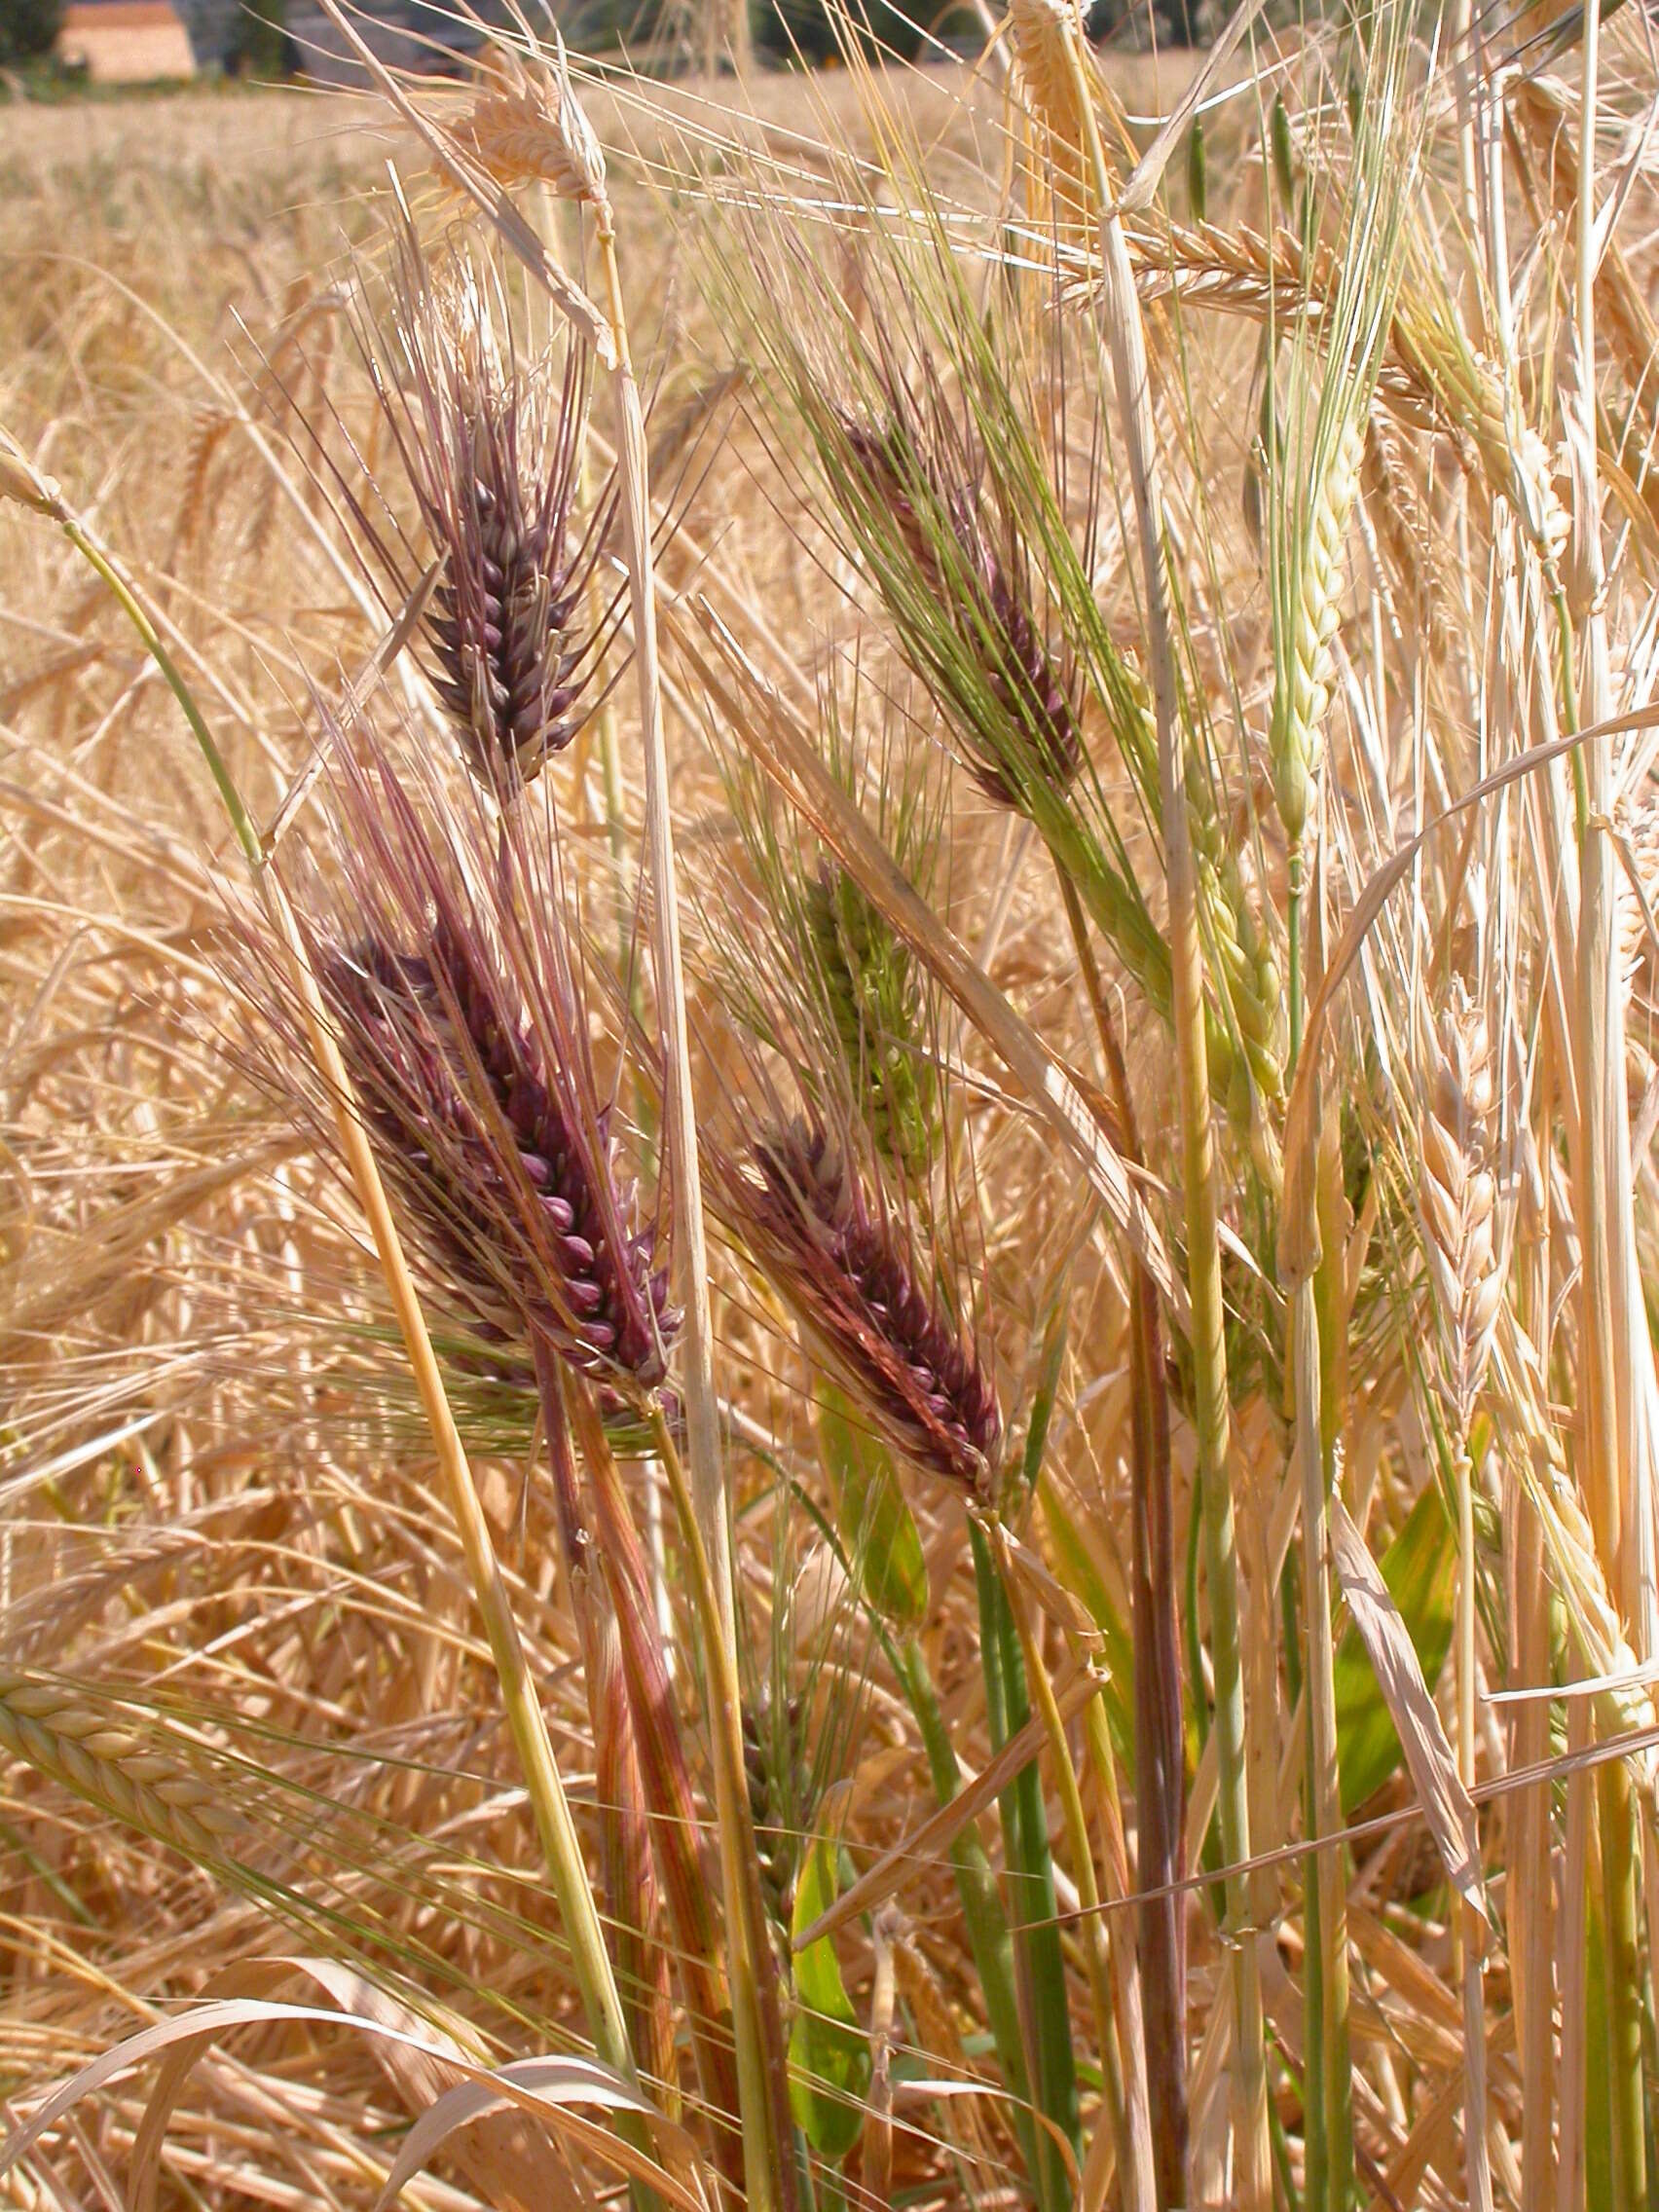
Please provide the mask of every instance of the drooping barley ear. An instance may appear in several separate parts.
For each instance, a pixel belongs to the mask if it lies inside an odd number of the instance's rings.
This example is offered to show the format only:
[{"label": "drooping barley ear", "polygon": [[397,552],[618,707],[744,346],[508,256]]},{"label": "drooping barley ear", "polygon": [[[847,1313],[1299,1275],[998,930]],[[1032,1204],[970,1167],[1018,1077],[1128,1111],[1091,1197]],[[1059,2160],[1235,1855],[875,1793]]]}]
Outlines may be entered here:
[{"label": "drooping barley ear", "polygon": [[919,1278],[916,1263],[902,1250],[891,1219],[832,1149],[827,1135],[798,1126],[771,1134],[756,1147],[752,1168],[726,1173],[723,1194],[739,1227],[834,1378],[902,1457],[976,1498],[990,1496],[1000,1457],[1002,1427],[994,1387],[979,1358]]},{"label": "drooping barley ear", "polygon": [[1435,1302],[1441,1323],[1446,1384],[1456,1413],[1459,1437],[1465,1435],[1485,1375],[1503,1291],[1505,1271],[1497,1235],[1497,1185],[1494,1171],[1493,1088],[1491,1047],[1487,1019],[1459,984],[1442,1013],[1425,1051],[1419,1083],[1419,1202]]},{"label": "drooping barley ear", "polygon": [[1410,468],[1405,448],[1395,428],[1380,406],[1370,411],[1361,474],[1361,488],[1371,525],[1389,563],[1404,600],[1403,617],[1408,627],[1431,628],[1438,616],[1439,583],[1435,564],[1435,542],[1421,487]]},{"label": "drooping barley ear", "polygon": [[[1092,170],[1089,155],[1091,126],[1083,109],[1083,98],[1090,96],[1105,114],[1115,139],[1124,142],[1124,121],[1121,107],[1098,72],[1075,67],[1067,43],[1076,39],[1080,51],[1087,54],[1078,0],[1012,0],[1008,19],[1013,46],[1032,112],[1044,129],[1048,158],[1061,213],[1073,222],[1088,212]],[[1042,181],[1034,177],[1029,181],[1034,193]]]},{"label": "drooping barley ear", "polygon": [[1083,145],[1083,123],[1066,41],[1069,23],[1079,13],[1067,0],[1014,0],[1009,11],[1009,25],[1021,72],[1035,107],[1052,130],[1076,150]]},{"label": "drooping barley ear", "polygon": [[[1576,115],[1577,95],[1558,79],[1530,74],[1517,77],[1508,89],[1508,108],[1523,141],[1543,176],[1547,193],[1558,218],[1565,223],[1575,217],[1580,188],[1579,155],[1572,126]],[[1626,251],[1616,236],[1608,236],[1598,254],[1594,297],[1598,334],[1606,336],[1633,395],[1651,396],[1654,376],[1659,370],[1659,324]]]},{"label": "drooping barley ear", "polygon": [[1448,310],[1410,296],[1401,299],[1397,321],[1402,350],[1416,380],[1433,395],[1433,420],[1448,432],[1470,477],[1485,487],[1488,496],[1506,498],[1547,575],[1554,574],[1571,530],[1571,519],[1558,488],[1550,451],[1523,410],[1520,395],[1507,372],[1472,346]]},{"label": "drooping barley ear", "polygon": [[544,183],[561,199],[597,205],[607,203],[606,165],[599,141],[573,91],[564,40],[554,26],[554,54],[523,55],[501,45],[491,46],[486,78],[469,111],[451,126],[455,139],[498,184]]},{"label": "drooping barley ear", "polygon": [[[1013,524],[986,515],[981,495],[964,468],[946,469],[894,403],[886,426],[878,429],[849,415],[839,418],[845,466],[831,471],[897,627],[924,676],[937,654],[926,631],[945,608],[958,642],[978,664],[975,699],[962,698],[953,719],[969,771],[993,803],[1028,813],[1031,786],[1041,784],[1062,792],[1082,773],[1087,757],[1072,671],[1052,651],[1026,581]],[[931,605],[925,625],[917,623],[917,594]],[[901,574],[894,554],[902,554],[911,573]]]},{"label": "drooping barley ear", "polygon": [[[422,622],[429,672],[469,769],[488,787],[509,796],[575,737],[605,637],[588,624],[595,561],[610,503],[605,497],[583,527],[574,518],[586,433],[590,356],[580,341],[571,339],[557,390],[530,373],[514,349],[503,308],[468,265],[459,262],[435,276],[408,221],[397,237],[389,343],[366,321],[360,336],[381,406],[441,569]],[[348,496],[371,555],[396,588],[407,587],[407,562],[354,496]]]},{"label": "drooping barley ear", "polygon": [[193,1773],[181,1759],[157,1748],[135,1725],[110,1707],[90,1703],[68,1683],[16,1677],[0,1679],[0,1744],[15,1756],[133,1830],[174,1847],[194,1862],[211,1866],[228,1859],[230,1841],[243,1830],[243,1821],[225,1801],[223,1788]]},{"label": "drooping barley ear", "polygon": [[1288,622],[1280,645],[1270,732],[1271,764],[1278,812],[1293,850],[1300,846],[1309,815],[1318,770],[1333,667],[1331,647],[1340,620],[1344,548],[1356,495],[1364,442],[1362,424],[1350,415],[1338,433],[1327,464],[1313,490],[1295,552],[1294,571],[1289,578]]}]

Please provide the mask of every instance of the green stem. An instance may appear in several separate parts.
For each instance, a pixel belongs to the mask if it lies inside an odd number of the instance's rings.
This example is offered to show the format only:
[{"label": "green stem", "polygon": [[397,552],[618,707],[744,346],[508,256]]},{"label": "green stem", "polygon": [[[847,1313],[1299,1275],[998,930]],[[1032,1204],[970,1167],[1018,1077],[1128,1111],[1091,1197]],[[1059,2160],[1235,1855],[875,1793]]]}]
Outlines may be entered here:
[{"label": "green stem", "polygon": [[[1039,1768],[1035,1761],[1027,1764],[999,1799],[1013,1908],[1013,1936],[1019,1980],[1026,1999],[1030,2073],[1037,2110],[1051,2120],[1077,2152],[1082,2152],[1077,2086],[1056,1897]],[[970,1522],[970,1538],[979,1602],[981,1644],[993,1751],[1000,1751],[1031,1717],[1024,1670],[1011,1610],[982,1533]],[[1059,2146],[1045,2128],[1039,2142],[1037,2183],[1040,2203],[1052,2212],[1071,2205],[1071,2186]]]},{"label": "green stem", "polygon": [[128,617],[181,708],[212,778],[225,812],[242,853],[257,874],[265,863],[262,841],[220,751],[189,688],[144,608],[114,563],[80,521],[57,501],[47,510],[108,588]]},{"label": "green stem", "polygon": [[[1030,2088],[1020,2026],[1010,1934],[994,1872],[978,1836],[970,1827],[951,1841],[950,1856],[977,1978],[1027,2172],[1034,2180],[1038,2172],[1037,2135],[1030,2113]],[[941,1807],[956,1797],[959,1782],[957,1759],[923,1653],[915,1642],[891,1646],[892,1663],[920,1731],[937,1799]]]},{"label": "green stem", "polygon": [[[1291,1300],[1296,1398],[1295,1448],[1301,1470],[1307,1666],[1305,1692],[1308,1732],[1307,1824],[1309,1841],[1339,1832],[1342,1825],[1334,1677],[1327,1456],[1322,1439],[1319,1320],[1314,1286],[1310,1280],[1296,1286]],[[1352,2191],[1353,2165],[1345,1864],[1343,1852],[1330,1848],[1312,1855],[1306,1863],[1308,2032],[1306,2058],[1309,2112],[1323,2140],[1316,2144],[1310,2135],[1307,2198],[1312,2212],[1347,2212]]]},{"label": "green stem", "polygon": [[1639,1857],[1636,1808],[1628,1773],[1622,1762],[1612,1762],[1599,1771],[1597,1789],[1606,1962],[1607,2073],[1611,2126],[1611,2202],[1618,2212],[1638,2212],[1647,2204],[1642,2061],[1641,1966],[1638,1901]]},{"label": "green stem", "polygon": [[[1310,1841],[1339,1832],[1342,1823],[1335,1691],[1335,1656],[1328,1499],[1331,1466],[1325,1432],[1319,1283],[1312,1277],[1287,1287],[1291,1311],[1295,1450],[1301,1474],[1306,1667],[1302,1685],[1307,1738],[1306,1832]],[[1354,2185],[1345,1858],[1340,1850],[1313,1853],[1304,1863],[1307,2160],[1305,2194],[1310,2212],[1347,2212]],[[1296,1071],[1303,1036],[1302,939],[1304,864],[1300,839],[1291,849],[1288,881],[1290,1074]],[[1309,1245],[1320,1246],[1318,1175],[1308,1189]],[[1329,1269],[1341,1255],[1324,1254],[1320,1265]]]},{"label": "green stem", "polygon": [[[1025,1677],[1035,1696],[1047,1737],[1082,1919],[1079,1935],[1092,2008],[1107,2121],[1112,2130],[1124,2203],[1135,2212],[1152,2212],[1154,2201],[1150,2130],[1147,2115],[1142,2046],[1125,2052],[1118,2033],[1113,1970],[1083,1797],[1064,1724],[1022,1598],[1012,1578],[998,1530],[999,1565],[1003,1593],[1018,1644]],[[1125,2064],[1137,2069],[1132,2080],[1125,2076]]]},{"label": "green stem", "polygon": [[[1216,1164],[1212,1130],[1204,973],[1171,617],[1171,600],[1144,325],[1121,213],[1113,197],[1077,30],[1068,23],[1065,35],[1068,65],[1082,112],[1099,208],[1104,313],[1128,460],[1139,543],[1157,726],[1168,926],[1196,1400],[1195,1415],[1213,1640],[1220,1812],[1229,1865],[1240,1867],[1251,1853],[1237,1565],[1228,1460],[1230,1412]],[[1265,2212],[1272,2199],[1262,1991],[1245,1875],[1234,1871],[1227,1880],[1236,2093],[1237,2199],[1247,2212]]]}]

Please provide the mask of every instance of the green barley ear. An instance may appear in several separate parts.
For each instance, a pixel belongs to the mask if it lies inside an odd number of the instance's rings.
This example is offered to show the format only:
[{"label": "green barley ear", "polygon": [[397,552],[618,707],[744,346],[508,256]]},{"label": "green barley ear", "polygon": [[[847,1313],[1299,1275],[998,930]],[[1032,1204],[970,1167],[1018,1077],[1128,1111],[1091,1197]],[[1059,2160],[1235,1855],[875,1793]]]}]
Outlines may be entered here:
[{"label": "green barley ear", "polygon": [[863,1097],[865,1114],[875,1148],[903,1171],[924,1178],[941,1136],[937,1062],[926,1051],[919,1019],[924,987],[912,952],[856,882],[827,857],[805,893],[804,918],[830,1015],[851,1081]]},{"label": "green barley ear", "polygon": [[1291,572],[1275,582],[1275,684],[1270,739],[1270,753],[1276,807],[1292,848],[1301,844],[1311,806],[1333,671],[1332,645],[1339,624],[1343,555],[1357,490],[1363,434],[1350,400],[1335,424],[1330,448],[1313,478],[1311,496],[1296,522]]},{"label": "green barley ear", "polygon": [[1213,813],[1194,807],[1193,840],[1199,898],[1217,988],[1224,994],[1242,1047],[1234,1066],[1229,1108],[1237,1122],[1249,1120],[1249,1087],[1271,1101],[1283,1097],[1286,1027],[1280,968],[1271,940],[1256,916],[1236,856],[1223,841]]},{"label": "green barley ear", "polygon": [[[940,1022],[939,987],[876,905],[828,850],[786,820],[771,787],[728,748],[719,755],[728,803],[759,898],[759,911],[731,929],[732,899],[747,905],[746,894],[729,885],[724,913],[710,901],[710,938],[719,949],[724,992],[755,1031],[785,1047],[804,1095],[819,1114],[860,1129],[876,1159],[904,1186],[926,1189],[944,1134],[937,1044]],[[892,699],[883,701],[869,733],[858,729],[860,703],[844,709],[828,683],[822,691],[820,724],[827,762],[845,791],[871,803],[877,828],[906,878],[926,895],[936,875],[942,827],[942,788],[923,733]]]},{"label": "green barley ear", "polygon": [[799,1839],[793,1810],[805,1795],[805,1768],[800,1740],[800,1702],[791,1698],[779,1712],[770,1698],[746,1698],[742,1714],[745,1767],[760,1863],[761,1888],[770,1929],[781,1962],[788,1959]]}]

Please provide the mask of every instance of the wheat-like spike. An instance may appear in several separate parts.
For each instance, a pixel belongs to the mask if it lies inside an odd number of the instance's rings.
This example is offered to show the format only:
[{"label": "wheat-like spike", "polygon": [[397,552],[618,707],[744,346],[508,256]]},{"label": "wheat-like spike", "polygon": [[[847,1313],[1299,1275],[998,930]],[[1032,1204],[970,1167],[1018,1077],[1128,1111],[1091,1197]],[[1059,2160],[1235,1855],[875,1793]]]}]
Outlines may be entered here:
[{"label": "wheat-like spike", "polygon": [[[1659,373],[1659,324],[1618,237],[1609,235],[1599,251],[1595,273],[1594,301],[1598,335],[1606,335],[1632,391],[1651,397],[1654,376]],[[1578,95],[1556,78],[1522,75],[1507,88],[1510,113],[1547,181],[1556,214],[1569,225],[1575,213],[1580,188],[1579,158],[1573,129]]]},{"label": "wheat-like spike", "polygon": [[502,47],[492,48],[489,77],[468,114],[452,127],[455,138],[499,184],[543,183],[560,198],[599,205],[607,204],[606,166],[600,144],[573,92],[563,41],[559,38],[555,57],[518,55]]},{"label": "wheat-like spike", "polygon": [[[799,1700],[792,1698],[780,1714],[767,1703],[745,1702],[742,1714],[745,1765],[760,1864],[761,1891],[781,1959],[788,1959],[794,1889],[799,1860],[799,1807],[804,1803],[806,1768],[801,1733],[802,1708]],[[780,1758],[789,1771],[780,1773]]]},{"label": "wheat-like spike", "polygon": [[[1268,236],[1243,223],[1225,230],[1207,222],[1124,225],[1137,296],[1150,305],[1168,298],[1259,322],[1274,321],[1282,333],[1304,317],[1314,336],[1337,295],[1341,276],[1337,256],[1328,242],[1320,241],[1309,250],[1301,237],[1284,227]],[[1378,369],[1378,389],[1393,413],[1418,428],[1456,429],[1443,386],[1424,359],[1403,313],[1395,315]],[[1067,297],[1098,292],[1098,278],[1091,274],[1068,284]]]},{"label": "wheat-like spike", "polygon": [[[1013,0],[1008,18],[1013,45],[1031,108],[1045,137],[1053,194],[1066,217],[1075,224],[1087,206],[1086,121],[1079,108],[1077,89],[1066,48],[1067,37],[1075,35],[1076,0]],[[1039,214],[1045,180],[1036,170],[1027,178],[1033,221]]]},{"label": "wheat-like spike", "polygon": [[1395,427],[1382,409],[1374,405],[1368,419],[1360,483],[1370,522],[1407,600],[1407,611],[1420,627],[1433,624],[1439,598],[1432,535],[1420,487],[1412,473]]},{"label": "wheat-like spike", "polygon": [[194,1862],[223,1862],[227,1840],[242,1831],[245,1823],[224,1802],[222,1791],[148,1743],[138,1729],[106,1708],[87,1703],[71,1687],[50,1681],[16,1677],[0,1679],[0,1743],[18,1758],[129,1827],[175,1847]]},{"label": "wheat-like spike", "polygon": [[1440,317],[1416,307],[1410,297],[1402,299],[1396,321],[1403,344],[1435,399],[1433,424],[1451,434],[1465,467],[1482,479],[1492,496],[1504,498],[1515,511],[1528,537],[1546,570],[1553,570],[1570,532],[1570,518],[1556,486],[1550,453],[1537,431],[1525,420],[1499,367],[1474,349]]},{"label": "wheat-like spike", "polygon": [[1432,1283],[1442,1322],[1447,1384],[1456,1409],[1459,1435],[1464,1435],[1485,1376],[1503,1289],[1504,1274],[1497,1239],[1497,1189],[1493,1166],[1492,1051],[1486,1017],[1459,985],[1441,1014],[1419,1082],[1419,1200]]},{"label": "wheat-like spike", "polygon": [[1079,103],[1076,79],[1068,52],[1068,40],[1081,35],[1081,13],[1074,0],[1012,0],[1008,20],[1015,55],[1034,109],[1046,127],[1054,145],[1080,166],[1085,143],[1085,124]]},{"label": "wheat-like spike", "polygon": [[1350,417],[1342,428],[1312,498],[1303,534],[1290,608],[1291,636],[1275,688],[1269,746],[1277,807],[1292,847],[1300,842],[1306,827],[1318,769],[1322,727],[1328,706],[1332,667],[1331,645],[1339,623],[1344,547],[1358,485],[1364,426]]}]

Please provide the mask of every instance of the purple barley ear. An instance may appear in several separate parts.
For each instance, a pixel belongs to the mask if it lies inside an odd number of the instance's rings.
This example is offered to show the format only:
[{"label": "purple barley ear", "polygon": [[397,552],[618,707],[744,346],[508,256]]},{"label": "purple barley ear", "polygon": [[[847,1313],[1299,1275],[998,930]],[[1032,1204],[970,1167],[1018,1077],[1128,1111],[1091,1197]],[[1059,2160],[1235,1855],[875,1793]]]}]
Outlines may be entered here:
[{"label": "purple barley ear", "polygon": [[1022,812],[1027,802],[1018,786],[1027,776],[1064,792],[1080,775],[1087,759],[1082,731],[1064,673],[1039,630],[1027,597],[1012,571],[986,546],[977,555],[987,646],[987,680],[992,696],[1016,731],[1030,759],[1019,778],[1000,758],[984,753],[969,763],[976,780],[994,802]]},{"label": "purple barley ear", "polygon": [[903,546],[931,589],[940,590],[940,571],[937,548],[930,538],[917,504],[918,492],[932,504],[943,504],[934,474],[919,456],[914,443],[896,417],[885,429],[877,429],[849,411],[838,411],[837,419],[853,470],[873,506],[885,513]]},{"label": "purple barley ear", "polygon": [[[961,467],[952,470],[931,457],[897,409],[883,430],[843,410],[836,417],[854,476],[871,507],[880,513],[976,662],[1001,725],[995,735],[982,727],[971,727],[966,766],[993,802],[1022,812],[1028,804],[1021,787],[1037,780],[1063,792],[1085,766],[1086,753],[1070,675],[1052,653],[1034,612],[1015,550],[1005,558],[981,522],[981,497]],[[970,710],[957,719],[972,724],[977,719]],[[905,610],[894,608],[903,629]]]},{"label": "purple barley ear", "polygon": [[665,1272],[655,1268],[654,1233],[639,1225],[634,1192],[617,1186],[604,1117],[576,1114],[538,1035],[521,1014],[480,933],[441,914],[413,952],[372,940],[319,964],[325,993],[340,1028],[348,1068],[402,1207],[431,1266],[473,1307],[482,1325],[542,1334],[574,1369],[636,1397],[660,1382],[680,1317],[667,1303]]},{"label": "purple barley ear", "polygon": [[515,401],[505,393],[485,393],[469,415],[457,394],[452,409],[449,481],[432,480],[421,496],[427,526],[445,564],[424,622],[439,691],[469,767],[481,779],[513,791],[571,742],[579,726],[579,699],[590,669],[576,625],[581,590],[567,547],[569,487],[550,479],[527,487],[519,472]]},{"label": "purple barley ear", "polygon": [[[411,229],[401,238],[393,276],[393,368],[372,333],[363,340],[375,387],[441,570],[422,623],[430,675],[470,771],[489,789],[510,796],[577,734],[604,640],[583,622],[609,498],[579,528],[574,518],[585,434],[590,362],[572,339],[557,392],[529,371],[513,350],[504,308],[461,266],[437,282]],[[393,551],[357,507],[379,562],[406,591],[410,559]]]},{"label": "purple barley ear", "polygon": [[836,1160],[824,1133],[797,1126],[757,1144],[754,1156],[759,1183],[745,1178],[752,1228],[760,1257],[789,1295],[802,1322],[876,1425],[903,1456],[972,1494],[988,1494],[1002,1443],[1001,1419],[991,1380],[943,1309],[919,1282],[884,1213],[868,1202],[854,1173]]}]

